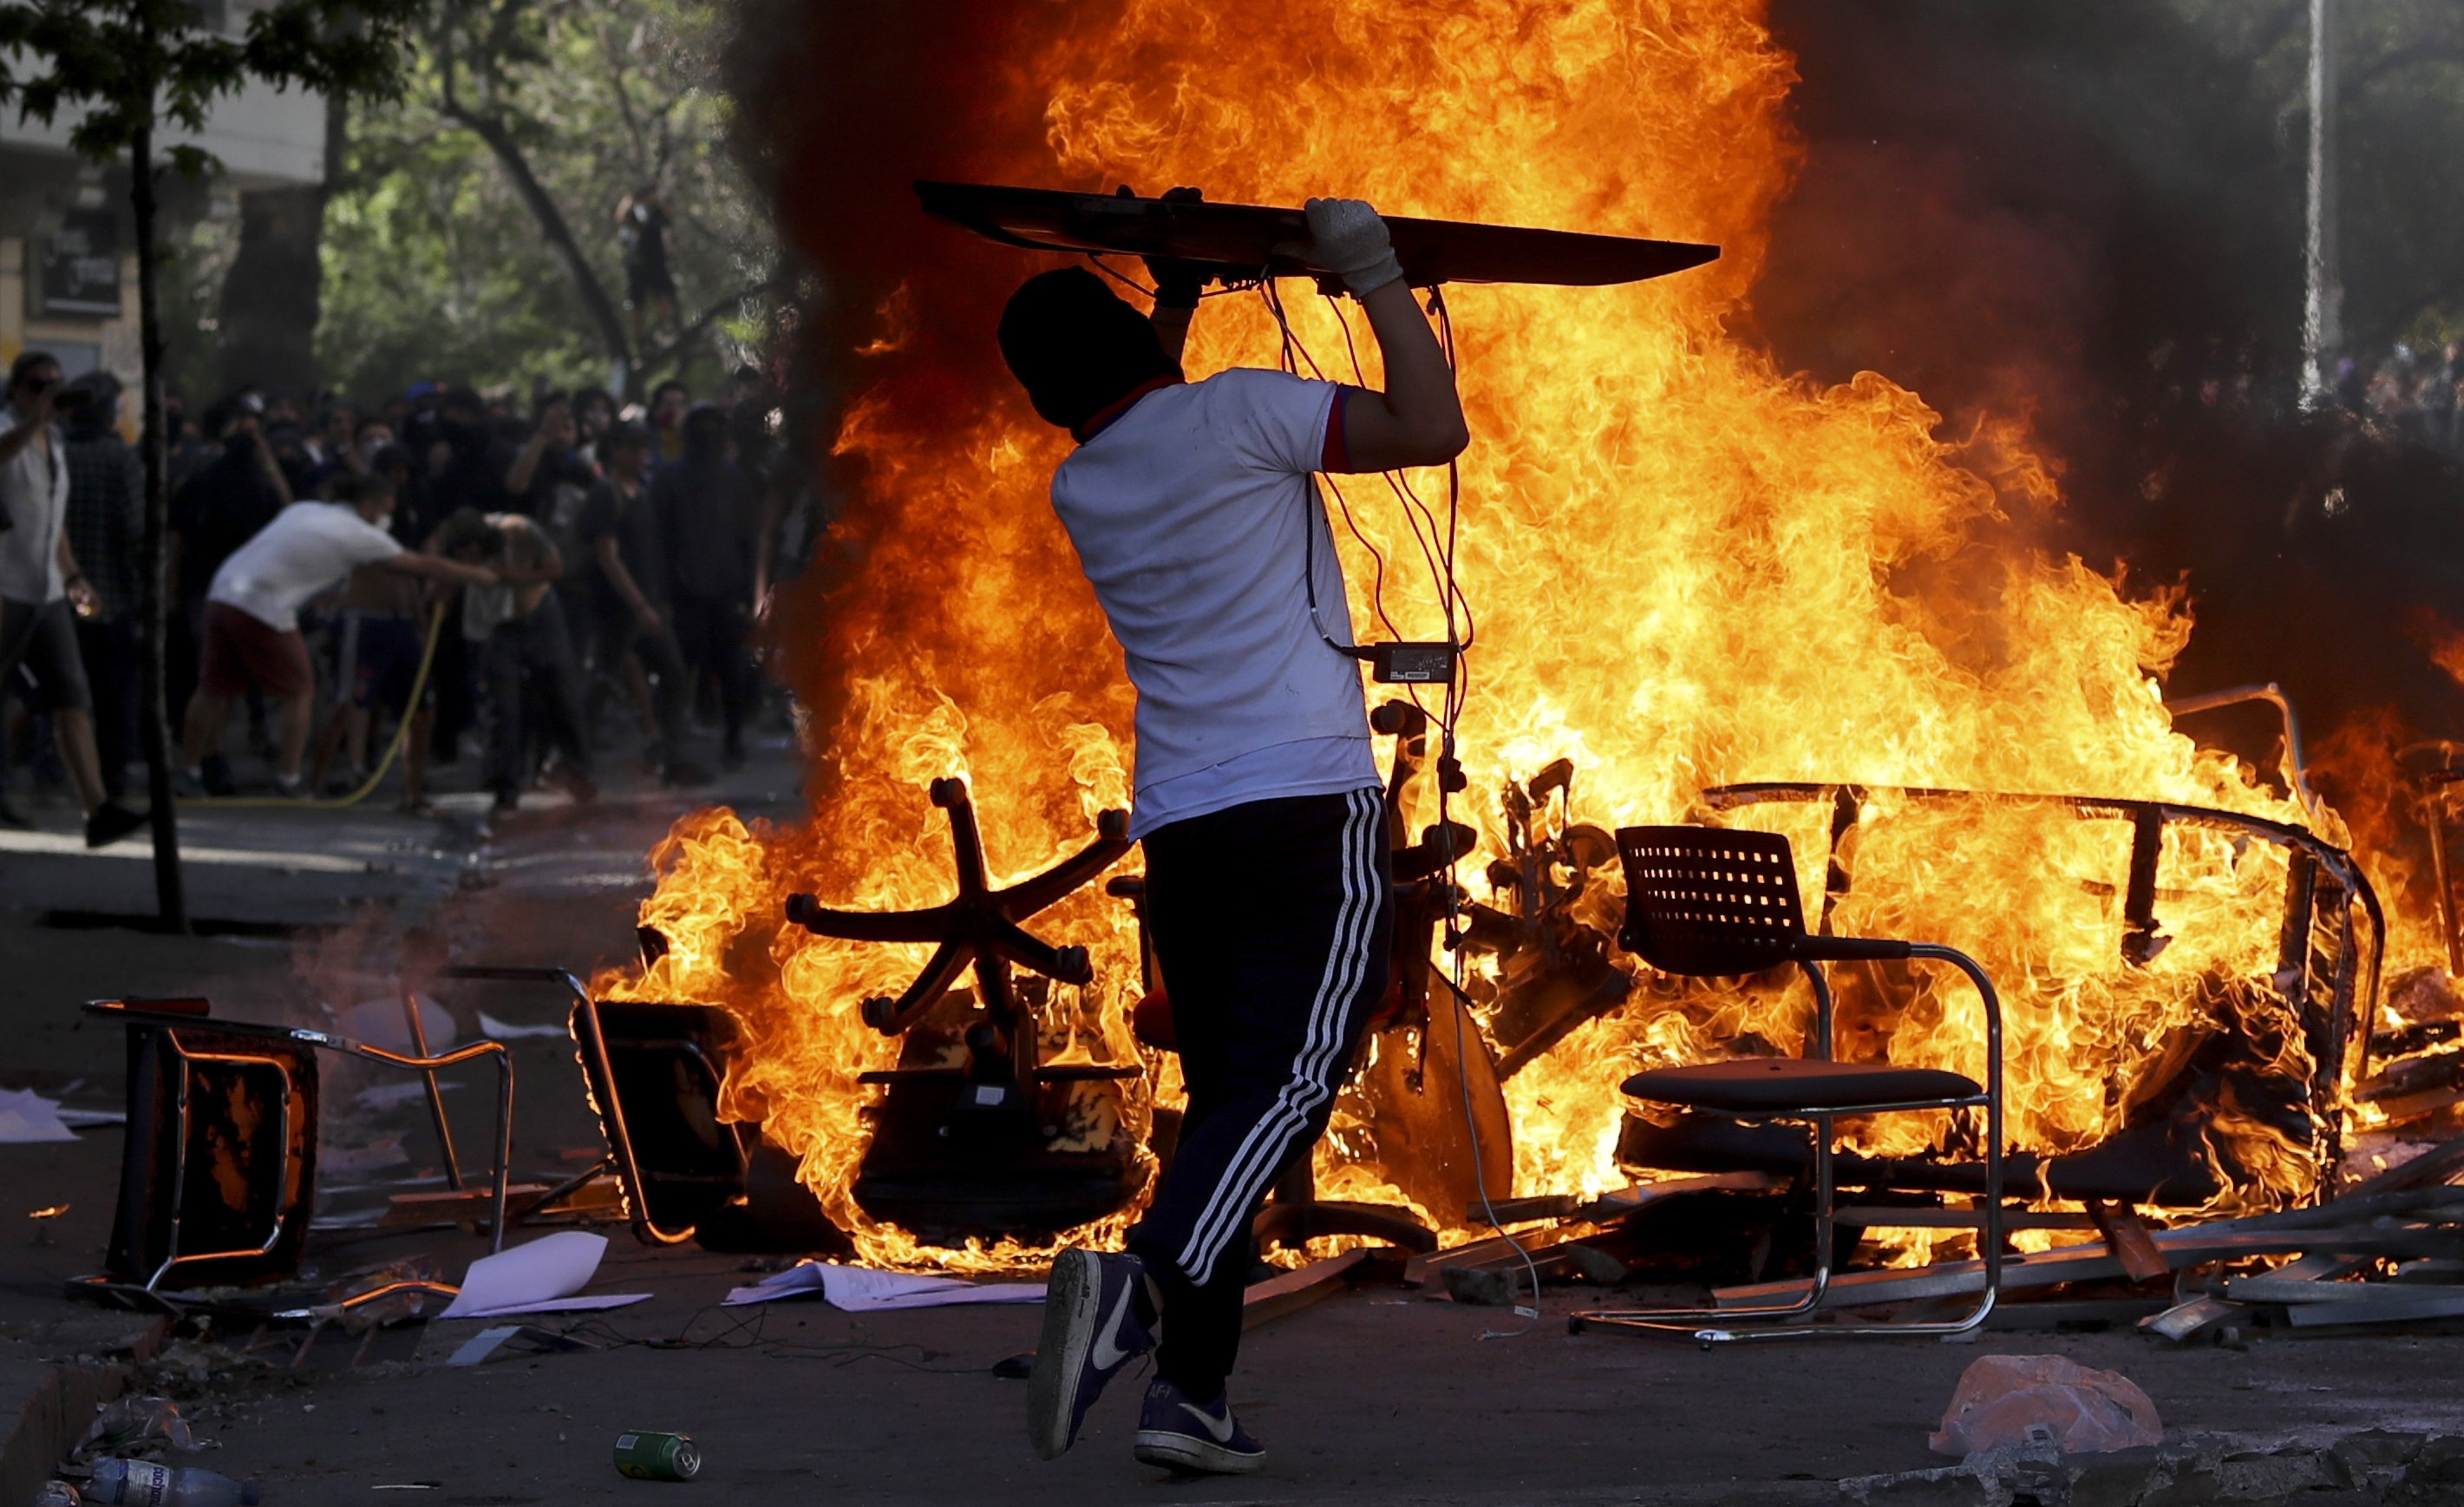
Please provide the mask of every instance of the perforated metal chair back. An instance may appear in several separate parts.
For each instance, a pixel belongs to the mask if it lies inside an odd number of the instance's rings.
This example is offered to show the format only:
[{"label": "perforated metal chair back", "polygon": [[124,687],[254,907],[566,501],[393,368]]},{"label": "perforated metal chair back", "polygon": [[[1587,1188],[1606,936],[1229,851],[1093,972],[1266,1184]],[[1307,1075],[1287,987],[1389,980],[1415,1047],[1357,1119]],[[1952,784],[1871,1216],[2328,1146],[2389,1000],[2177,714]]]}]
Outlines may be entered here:
[{"label": "perforated metal chair back", "polygon": [[1627,887],[1627,916],[1619,939],[1624,947],[1665,972],[1686,975],[1738,975],[1757,972],[1805,956],[1807,938],[1790,847],[1785,837],[1771,833],[1689,827],[1637,827],[1617,830],[1617,838]]}]

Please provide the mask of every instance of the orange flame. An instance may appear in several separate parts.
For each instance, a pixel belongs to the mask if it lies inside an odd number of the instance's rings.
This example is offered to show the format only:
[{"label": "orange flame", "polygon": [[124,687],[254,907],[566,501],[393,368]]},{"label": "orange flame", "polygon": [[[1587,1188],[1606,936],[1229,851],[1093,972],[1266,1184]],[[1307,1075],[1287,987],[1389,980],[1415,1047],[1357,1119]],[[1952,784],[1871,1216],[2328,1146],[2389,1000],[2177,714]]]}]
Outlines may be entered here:
[{"label": "orange flame", "polygon": [[[1765,30],[1761,0],[1470,0],[1417,6],[1132,0],[1123,6],[1023,6],[981,55],[1005,60],[980,86],[981,137],[929,175],[1093,189],[1195,184],[1218,200],[1291,204],[1311,193],[1360,195],[1392,212],[1719,242],[1723,258],[1701,271],[1630,288],[1449,288],[1474,444],[1463,462],[1463,584],[1481,618],[1463,736],[1473,819],[1498,852],[1500,782],[1572,758],[1575,815],[1604,825],[1688,820],[1704,787],[1759,779],[2145,797],[2302,821],[2251,771],[2172,730],[2158,686],[2190,630],[2177,592],[2145,593],[2026,543],[2058,491],[2016,421],[1951,436],[1919,396],[1872,372],[1827,388],[1787,374],[1738,330],[1798,153],[1784,118],[1794,65]],[[998,883],[1045,865],[1084,841],[1097,809],[1127,805],[1131,693],[1044,494],[1067,441],[1033,419],[998,366],[984,301],[1045,263],[971,247],[948,239],[881,308],[832,450],[860,476],[839,562],[789,614],[819,776],[809,820],[775,829],[714,810],[686,819],[656,853],[661,884],[642,912],[674,945],[647,974],[601,981],[621,996],[719,1001],[743,1016],[755,1047],[729,1085],[730,1107],[803,1156],[803,1175],[875,1259],[913,1255],[912,1242],[863,1218],[847,1192],[864,1139],[856,1075],[894,1054],[854,1017],[857,1001],[913,977],[918,949],[830,942],[780,926],[781,898],[801,888],[850,908],[913,908],[947,898],[951,854],[924,785],[951,773],[972,782]],[[2283,855],[2207,831],[2168,834],[2159,882],[2173,945],[2144,969],[2117,957],[2128,831],[2036,808],[1919,809],[1874,795],[1839,929],[1943,942],[1973,951],[2005,986],[2014,1140],[2058,1151],[2105,1135],[2169,1034],[2211,1008],[2212,984],[2273,967]],[[1510,1081],[1517,1192],[1594,1190],[1616,1182],[1617,1081],[1637,1067],[1711,1054],[1749,1029],[1793,1051],[1802,1038],[1803,999],[1642,992]],[[1094,950],[1099,979],[1049,1030],[1107,1060],[1127,1060],[1136,952],[1127,915],[1090,890],[1038,924]],[[1967,994],[1933,981],[1850,1047],[1976,1073],[1983,1051]],[[1208,300],[1188,352],[1191,374],[1274,361],[1275,327],[1254,296]],[[1390,562],[1419,560],[1395,508],[1353,491],[1358,525]],[[1295,329],[1321,360],[1344,349],[1343,310],[1293,292]],[[1397,566],[1383,604],[1408,635],[1435,627],[1435,591]],[[1824,832],[1793,827],[1808,897],[1821,895]],[[1368,560],[1346,540],[1356,621],[1373,621]],[[1922,1150],[1921,1129],[1873,1131],[1878,1148]],[[1375,1179],[1327,1151],[1350,1195]],[[2318,1169],[2272,1172],[2280,1195]]]}]

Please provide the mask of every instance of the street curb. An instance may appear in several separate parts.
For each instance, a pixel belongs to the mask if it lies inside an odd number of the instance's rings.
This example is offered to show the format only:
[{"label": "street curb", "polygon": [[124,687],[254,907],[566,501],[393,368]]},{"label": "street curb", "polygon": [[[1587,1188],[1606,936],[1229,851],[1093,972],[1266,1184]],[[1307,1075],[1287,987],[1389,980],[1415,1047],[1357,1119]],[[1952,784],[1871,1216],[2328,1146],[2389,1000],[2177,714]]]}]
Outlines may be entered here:
[{"label": "street curb", "polygon": [[[127,1392],[136,1375],[134,1366],[110,1363],[99,1366],[45,1364],[37,1368],[42,1374],[28,1389],[0,1449],[0,1502],[16,1503],[31,1501],[37,1490],[54,1476],[55,1467],[82,1436],[98,1407]],[[3,1377],[19,1368],[11,1366],[0,1371]]]},{"label": "street curb", "polygon": [[130,1362],[100,1362],[82,1352],[75,1363],[0,1360],[0,1409],[12,1393],[22,1393],[24,1401],[9,1413],[7,1440],[0,1442],[0,1507],[11,1507],[29,1500],[83,1436],[98,1407],[128,1392],[140,1380],[139,1366],[158,1356],[169,1336],[169,1317],[159,1315],[112,1343],[93,1347],[110,1353],[127,1353]]}]

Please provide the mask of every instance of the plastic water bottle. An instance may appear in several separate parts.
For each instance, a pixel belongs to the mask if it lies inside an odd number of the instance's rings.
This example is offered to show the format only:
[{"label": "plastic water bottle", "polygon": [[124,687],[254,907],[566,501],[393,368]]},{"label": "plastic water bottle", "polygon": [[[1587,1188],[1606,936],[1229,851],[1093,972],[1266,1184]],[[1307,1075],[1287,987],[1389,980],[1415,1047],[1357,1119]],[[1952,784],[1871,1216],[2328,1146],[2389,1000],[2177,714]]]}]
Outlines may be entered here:
[{"label": "plastic water bottle", "polygon": [[218,1474],[199,1469],[175,1469],[141,1460],[106,1459],[97,1463],[84,1496],[87,1502],[123,1507],[254,1507],[260,1498],[256,1482],[239,1483]]}]

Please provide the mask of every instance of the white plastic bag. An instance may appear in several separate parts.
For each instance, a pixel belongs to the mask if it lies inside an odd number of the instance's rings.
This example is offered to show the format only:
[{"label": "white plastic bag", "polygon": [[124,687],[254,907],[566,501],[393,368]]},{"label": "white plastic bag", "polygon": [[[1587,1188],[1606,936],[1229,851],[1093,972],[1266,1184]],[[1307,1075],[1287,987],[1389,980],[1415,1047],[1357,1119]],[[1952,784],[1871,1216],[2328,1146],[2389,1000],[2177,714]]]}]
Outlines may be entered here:
[{"label": "white plastic bag", "polygon": [[2052,1355],[1982,1357],[1964,1371],[1939,1431],[1929,1438],[1930,1449],[1937,1453],[1963,1457],[1975,1451],[2023,1443],[2048,1444],[2066,1452],[2101,1452],[2161,1443],[2164,1429],[2155,1405],[2140,1387],[2117,1372],[2086,1368],[2063,1357]]}]

